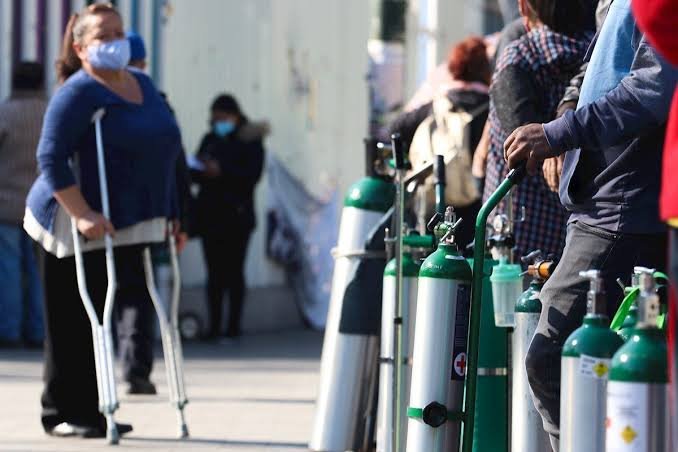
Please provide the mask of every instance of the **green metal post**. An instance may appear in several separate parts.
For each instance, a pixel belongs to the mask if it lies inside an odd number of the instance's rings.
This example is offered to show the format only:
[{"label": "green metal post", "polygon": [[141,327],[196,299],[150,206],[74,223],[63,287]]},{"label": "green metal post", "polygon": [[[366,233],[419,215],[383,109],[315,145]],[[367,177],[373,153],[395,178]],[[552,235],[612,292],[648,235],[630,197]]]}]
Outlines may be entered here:
[{"label": "green metal post", "polygon": [[436,159],[434,161],[434,179],[435,187],[436,209],[436,213],[444,214],[447,206],[445,200],[446,177],[444,157],[441,155],[436,155]]},{"label": "green metal post", "polygon": [[491,212],[510,191],[512,187],[520,183],[526,173],[525,166],[521,167],[511,171],[493,194],[481,208],[476,219],[473,271],[472,294],[469,320],[468,361],[463,416],[463,427],[462,452],[473,452],[473,437],[475,414],[477,379],[479,336],[483,281],[483,273],[485,257],[485,246],[487,221]]},{"label": "green metal post", "polygon": [[404,144],[399,134],[391,135],[396,175],[396,193],[394,214],[396,223],[394,230],[396,237],[395,255],[396,267],[396,285],[394,332],[394,400],[394,420],[393,437],[394,451],[399,452],[401,448],[401,420],[403,415],[401,407],[401,402],[404,397],[402,359],[403,352],[402,335],[402,328],[407,326],[408,319],[402,308],[403,293],[402,289],[403,281],[403,230],[405,202],[404,183],[405,171],[404,152]]}]

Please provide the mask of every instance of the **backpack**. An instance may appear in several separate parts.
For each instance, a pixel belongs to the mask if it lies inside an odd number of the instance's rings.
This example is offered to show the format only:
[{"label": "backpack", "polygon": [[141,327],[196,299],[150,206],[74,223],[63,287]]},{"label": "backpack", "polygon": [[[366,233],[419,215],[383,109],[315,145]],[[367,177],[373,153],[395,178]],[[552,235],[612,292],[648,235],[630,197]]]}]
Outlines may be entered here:
[{"label": "backpack", "polygon": [[[480,194],[472,176],[471,123],[474,117],[483,112],[489,107],[487,103],[469,112],[457,110],[447,96],[441,96],[433,100],[432,107],[432,114],[428,117],[417,127],[410,146],[409,157],[414,172],[433,161],[434,155],[443,155],[445,163],[446,175],[445,203],[456,207],[464,207],[472,204],[480,198]],[[424,183],[423,190],[426,194],[427,211],[432,211],[435,200],[433,179],[431,175]]]}]

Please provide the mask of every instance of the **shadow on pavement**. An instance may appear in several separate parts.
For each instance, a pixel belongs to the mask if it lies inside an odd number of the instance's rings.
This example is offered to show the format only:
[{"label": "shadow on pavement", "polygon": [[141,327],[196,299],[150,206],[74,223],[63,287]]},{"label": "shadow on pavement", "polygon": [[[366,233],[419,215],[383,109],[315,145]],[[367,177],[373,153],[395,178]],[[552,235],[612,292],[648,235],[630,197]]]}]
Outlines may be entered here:
[{"label": "shadow on pavement", "polygon": [[[191,443],[205,445],[228,446],[257,447],[273,447],[287,449],[293,449],[306,448],[308,443],[278,442],[252,441],[240,440],[229,440],[194,438],[189,438],[187,439],[180,440],[180,443]],[[167,438],[148,438],[150,437],[139,438],[129,437],[124,440],[126,444],[137,442],[177,443],[178,440]]]}]

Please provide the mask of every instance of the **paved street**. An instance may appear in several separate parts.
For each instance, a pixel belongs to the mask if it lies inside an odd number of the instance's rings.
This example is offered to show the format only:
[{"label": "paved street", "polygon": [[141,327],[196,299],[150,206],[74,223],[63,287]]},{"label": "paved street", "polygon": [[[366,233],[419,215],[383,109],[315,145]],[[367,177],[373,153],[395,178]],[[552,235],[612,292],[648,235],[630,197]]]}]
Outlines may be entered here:
[{"label": "paved street", "polygon": [[[116,450],[125,451],[274,451],[305,451],[310,434],[317,385],[322,336],[319,332],[297,331],[247,336],[238,342],[217,345],[189,344],[185,345],[187,389],[191,400],[186,412],[192,439],[181,441],[175,440],[176,427],[174,411],[167,403],[167,390],[162,359],[157,359],[153,379],[158,384],[159,396],[128,396],[124,394],[124,386],[119,386],[121,406],[116,419],[134,424],[134,432],[124,438]],[[39,397],[41,389],[41,353],[33,351],[0,351],[0,398],[3,408],[0,418],[0,452],[79,451],[110,450],[103,440],[75,440],[51,438],[43,434],[39,422]],[[162,356],[159,348],[156,356]]]}]

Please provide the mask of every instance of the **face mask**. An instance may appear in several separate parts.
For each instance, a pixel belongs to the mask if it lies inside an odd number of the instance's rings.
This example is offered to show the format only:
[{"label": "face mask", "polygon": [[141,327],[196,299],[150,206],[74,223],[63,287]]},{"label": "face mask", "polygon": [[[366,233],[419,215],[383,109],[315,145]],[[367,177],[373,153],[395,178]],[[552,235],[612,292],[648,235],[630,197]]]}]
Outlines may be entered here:
[{"label": "face mask", "polygon": [[221,137],[225,137],[234,131],[235,127],[234,123],[230,121],[218,121],[214,123],[213,128],[215,134]]},{"label": "face mask", "polygon": [[130,59],[130,45],[127,39],[113,40],[115,41],[106,42],[96,45],[90,45],[87,49],[89,62],[95,69],[118,70],[125,68],[128,64]]}]

